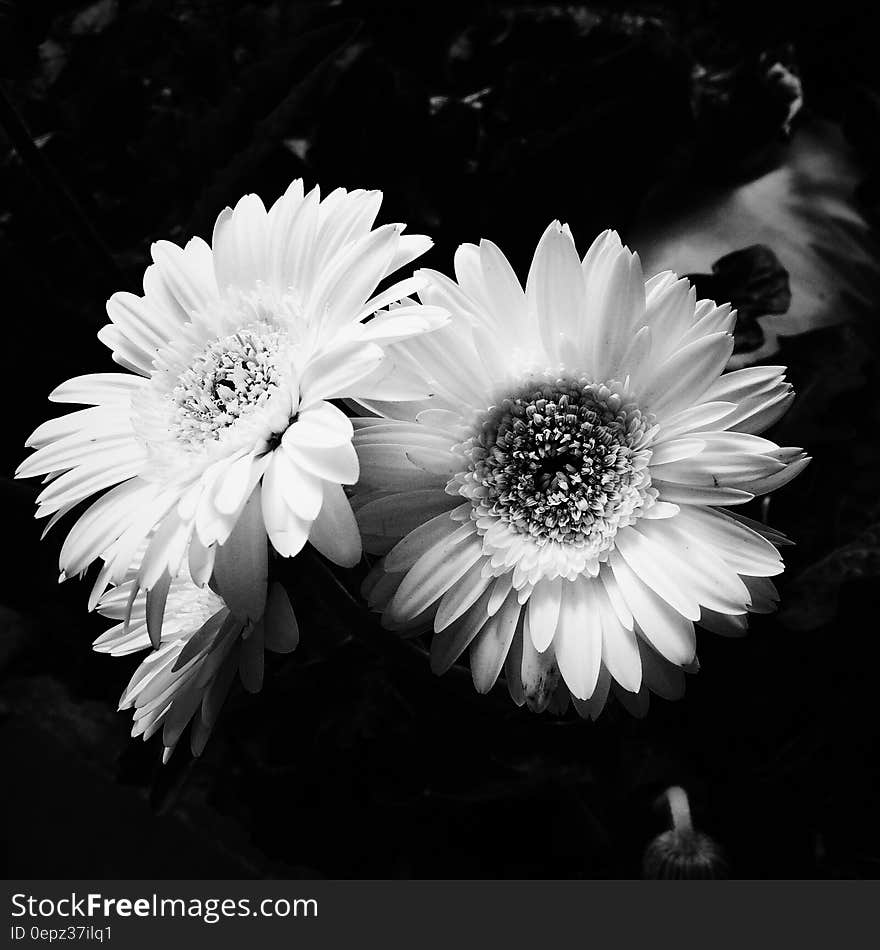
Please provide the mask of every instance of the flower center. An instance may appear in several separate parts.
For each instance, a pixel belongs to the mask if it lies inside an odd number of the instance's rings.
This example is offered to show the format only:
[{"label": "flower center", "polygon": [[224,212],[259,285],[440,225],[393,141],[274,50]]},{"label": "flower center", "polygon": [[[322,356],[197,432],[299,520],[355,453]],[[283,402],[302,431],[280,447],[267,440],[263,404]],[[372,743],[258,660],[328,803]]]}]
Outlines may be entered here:
[{"label": "flower center", "polygon": [[281,332],[264,324],[259,323],[250,325],[233,334],[211,341],[179,376],[176,384],[168,395],[173,405],[173,426],[179,439],[191,443],[219,439],[225,430],[263,405],[281,384],[279,353],[283,341]]},{"label": "flower center", "polygon": [[594,556],[611,547],[617,529],[636,520],[645,506],[653,503],[648,466],[651,451],[645,447],[651,433],[651,419],[626,397],[617,384],[598,384],[582,378],[535,382],[503,400],[484,415],[475,434],[464,447],[471,464],[461,492],[471,497],[476,521],[499,519],[518,533],[541,543],[556,542],[588,549],[584,552]]}]

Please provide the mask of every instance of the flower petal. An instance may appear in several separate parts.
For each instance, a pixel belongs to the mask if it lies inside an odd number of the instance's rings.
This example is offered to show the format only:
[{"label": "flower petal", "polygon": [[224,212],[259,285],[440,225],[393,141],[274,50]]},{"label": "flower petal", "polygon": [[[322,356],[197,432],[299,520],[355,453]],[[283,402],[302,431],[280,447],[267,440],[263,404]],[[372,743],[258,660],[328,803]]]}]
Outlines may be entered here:
[{"label": "flower petal", "polygon": [[317,550],[334,563],[344,567],[354,567],[360,560],[362,551],[361,540],[356,521],[349,501],[340,485],[332,483],[324,483],[323,504],[309,532],[309,541]]},{"label": "flower petal", "polygon": [[241,618],[256,621],[262,617],[266,605],[268,570],[268,551],[266,533],[261,512],[261,490],[258,485],[247,501],[229,538],[217,549],[214,567],[214,577],[218,591],[233,612]]}]

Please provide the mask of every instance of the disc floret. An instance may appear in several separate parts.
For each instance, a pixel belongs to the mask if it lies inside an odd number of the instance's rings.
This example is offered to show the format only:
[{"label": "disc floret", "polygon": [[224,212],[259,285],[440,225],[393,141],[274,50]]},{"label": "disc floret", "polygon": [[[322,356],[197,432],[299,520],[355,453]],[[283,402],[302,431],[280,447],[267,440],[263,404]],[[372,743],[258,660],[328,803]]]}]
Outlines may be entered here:
[{"label": "disc floret", "polygon": [[656,499],[648,469],[652,421],[617,383],[596,383],[585,377],[565,377],[529,382],[518,391],[505,396],[477,420],[474,434],[463,446],[469,469],[456,483],[459,492],[472,500],[472,516],[484,534],[494,527],[490,541],[499,535],[498,521],[515,534],[540,547],[551,545],[574,551],[582,564],[598,558],[612,547],[617,530],[636,521]]},{"label": "disc floret", "polygon": [[209,342],[180,375],[168,397],[173,406],[173,427],[180,442],[198,444],[208,440],[219,439],[225,430],[263,405],[279,387],[283,379],[279,362],[282,340],[281,331],[254,323],[232,334]]}]

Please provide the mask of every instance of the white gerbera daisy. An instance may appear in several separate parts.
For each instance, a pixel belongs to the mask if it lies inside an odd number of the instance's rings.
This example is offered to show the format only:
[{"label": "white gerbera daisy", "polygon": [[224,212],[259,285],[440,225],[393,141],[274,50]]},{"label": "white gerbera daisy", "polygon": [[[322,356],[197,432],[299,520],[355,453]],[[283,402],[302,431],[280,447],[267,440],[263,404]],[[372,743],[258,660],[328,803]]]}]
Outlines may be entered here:
[{"label": "white gerbera daisy", "polygon": [[600,235],[581,262],[569,230],[555,221],[540,240],[524,292],[505,257],[492,242],[461,246],[455,257],[456,283],[435,272],[420,299],[453,312],[449,327],[393,347],[398,364],[430,380],[434,398],[397,405],[372,400],[365,405],[381,417],[356,420],[355,444],[362,465],[356,511],[368,551],[388,554],[368,579],[365,592],[389,628],[417,631],[432,626],[432,665],[443,673],[468,646],[474,683],[481,692],[491,689],[504,665],[511,695],[535,709],[567,705],[569,691],[582,715],[598,715],[612,682],[645,701],[648,689],[670,697],[681,691],[682,669],[695,665],[694,623],[731,634],[744,629],[746,613],[771,610],[777,596],[769,577],[782,572],[777,534],[725,510],[783,485],[808,463],[801,449],[781,447],[756,435],[780,417],[794,397],[780,367],[759,367],[721,375],[731,353],[734,312],[711,301],[698,301],[688,282],[667,271],[644,282],[638,258],[611,231]]},{"label": "white gerbera daisy", "polygon": [[[140,664],[122,695],[119,709],[134,709],[133,737],[140,735],[146,740],[161,728],[165,749],[162,760],[166,762],[191,719],[191,748],[194,755],[201,754],[237,672],[245,688],[256,693],[262,687],[264,649],[282,653],[293,651],[298,644],[298,627],[284,587],[272,584],[264,617],[255,623],[234,616],[223,599],[209,588],[195,585],[185,569],[169,584],[160,643]],[[129,579],[104,594],[97,607],[100,613],[119,622],[94,641],[94,650],[122,657],[151,647],[146,594],[137,591],[137,567]]]},{"label": "white gerbera daisy", "polygon": [[267,212],[258,196],[248,195],[218,216],[211,246],[197,237],[182,248],[163,240],[155,244],[144,278],[144,297],[117,292],[106,305],[111,322],[98,335],[129,373],[102,373],[74,378],[55,389],[49,399],[90,406],[40,425],[27,443],[38,450],[18,468],[18,476],[44,475],[49,483],[38,497],[37,517],[52,516],[49,526],[89,496],[109,488],[74,524],[59,555],[62,577],[81,573],[100,555],[106,562],[93,591],[92,607],[110,582],[120,584],[144,539],[151,536],[134,585],[149,592],[147,622],[154,644],[159,644],[164,600],[185,559],[193,581],[203,587],[210,578],[239,618],[259,619],[266,601],[267,537],[279,555],[294,556],[308,540],[334,563],[350,567],[360,559],[361,541],[343,486],[357,481],[358,467],[349,419],[328,400],[343,396],[411,397],[414,393],[393,376],[382,345],[429,329],[446,317],[435,308],[413,305],[364,320],[422,284],[418,278],[404,280],[371,298],[379,282],[429,248],[429,238],[402,236],[402,224],[371,229],[382,199],[381,192],[335,190],[321,202],[318,187],[306,194],[298,179]]}]

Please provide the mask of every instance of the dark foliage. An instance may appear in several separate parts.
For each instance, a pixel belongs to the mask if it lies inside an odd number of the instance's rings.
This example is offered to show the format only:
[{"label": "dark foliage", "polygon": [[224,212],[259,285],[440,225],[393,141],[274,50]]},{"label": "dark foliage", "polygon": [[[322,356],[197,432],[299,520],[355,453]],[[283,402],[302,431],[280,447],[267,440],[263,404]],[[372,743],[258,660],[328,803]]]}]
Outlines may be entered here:
[{"label": "dark foliage", "polygon": [[[156,743],[131,743],[115,702],[133,667],[88,650],[104,623],[85,613],[86,586],[55,583],[56,534],[41,544],[31,516],[36,487],[10,480],[27,435],[46,415],[48,389],[71,375],[108,368],[95,334],[112,291],[137,289],[152,240],[208,236],[217,211],[249,190],[271,200],[297,175],[322,185],[383,189],[382,218],[434,236],[429,264],[447,270],[456,244],[484,236],[498,240],[522,274],[542,228],[555,216],[570,222],[581,243],[608,225],[628,234],[649,191],[668,179],[723,191],[777,166],[803,114],[839,122],[866,168],[878,168],[880,75],[868,10],[843,1],[812,11],[801,4],[635,3],[629,8],[525,3],[283,2],[279,0],[0,0],[0,264],[7,373],[3,454],[6,557],[0,594],[0,743],[6,764],[4,831],[9,876],[638,877],[645,845],[666,826],[651,804],[672,783],[689,789],[696,826],[721,843],[735,877],[874,877],[880,869],[880,719],[875,708],[880,557],[878,298],[863,301],[856,320],[784,340],[778,361],[788,364],[799,398],[773,435],[782,444],[807,446],[815,460],[804,475],[753,512],[792,536],[779,616],[755,619],[747,639],[699,638],[701,669],[678,704],[656,701],[641,721],[615,705],[594,725],[515,709],[500,686],[488,698],[475,695],[464,667],[435,680],[419,647],[378,631],[352,598],[361,574],[337,577],[315,557],[290,578],[305,634],[301,650],[271,662],[260,696],[233,694],[202,759],[192,762],[184,745],[163,769]],[[790,286],[773,247],[751,248],[720,261],[702,280],[744,310],[737,350],[749,352],[762,341],[758,317],[787,310]],[[875,173],[852,199],[876,225],[879,190]]]}]

